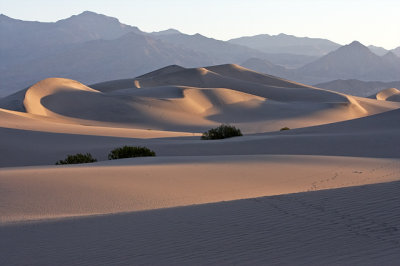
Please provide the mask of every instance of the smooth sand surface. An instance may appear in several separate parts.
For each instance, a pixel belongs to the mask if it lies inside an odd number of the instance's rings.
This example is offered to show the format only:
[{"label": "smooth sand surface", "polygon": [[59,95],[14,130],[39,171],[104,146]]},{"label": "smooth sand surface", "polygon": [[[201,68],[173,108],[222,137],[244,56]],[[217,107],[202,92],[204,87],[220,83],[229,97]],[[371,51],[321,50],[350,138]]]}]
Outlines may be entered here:
[{"label": "smooth sand surface", "polygon": [[[400,154],[400,102],[396,101],[399,92],[393,89],[378,93],[375,99],[356,97],[316,88],[248,70],[233,64],[192,69],[170,66],[133,79],[106,82],[89,86],[68,79],[48,78],[0,101],[0,265],[31,265],[234,264],[317,264],[321,265],[354,264],[395,265],[399,260],[400,210],[399,206]],[[147,146],[157,152],[157,157],[107,161],[107,155],[112,149],[125,145]],[[229,123],[239,127],[246,134],[242,137],[209,141],[200,140],[201,133],[222,123]],[[90,152],[100,162],[81,165],[55,166],[55,162],[71,154]],[[291,127],[286,131],[278,131],[283,127]]]},{"label": "smooth sand surface", "polygon": [[400,206],[400,182],[392,182],[364,186],[241,200],[235,201],[105,216],[69,219],[37,223],[15,224],[0,227],[0,264],[5,265],[193,265],[201,264],[216,265],[391,265],[397,265],[400,260]]},{"label": "smooth sand surface", "polygon": [[77,119],[57,119],[49,117],[45,117],[26,113],[3,109],[0,108],[0,128],[7,129],[16,129],[20,130],[41,132],[62,133],[80,135],[105,136],[128,138],[138,138],[142,139],[153,138],[162,138],[186,136],[200,136],[200,133],[166,131],[147,129],[142,129],[130,128],[120,124],[96,122],[92,122],[91,125],[85,125],[85,121]]},{"label": "smooth sand surface", "polygon": [[169,138],[145,139],[97,136],[77,134],[53,133],[4,128],[0,128],[0,139],[7,140],[2,142],[0,166],[14,166],[52,164],[70,154],[81,152],[91,152],[98,160],[106,160],[108,154],[113,148],[124,145],[144,145],[156,151],[159,156],[185,156],[277,154],[351,156],[362,157],[393,158],[400,158],[400,150],[397,145],[400,141],[400,110],[394,110],[388,112],[348,121],[318,126],[264,134],[260,134],[222,140],[210,141],[201,141],[198,136]]},{"label": "smooth sand surface", "polygon": [[400,160],[313,156],[277,156],[259,155],[257,156],[221,156],[137,158],[75,166],[56,166],[13,168],[5,168],[1,169],[0,185],[2,192],[0,196],[0,210],[1,215],[0,222],[7,222],[84,215],[124,212],[205,203],[316,190],[359,185],[400,180]]}]

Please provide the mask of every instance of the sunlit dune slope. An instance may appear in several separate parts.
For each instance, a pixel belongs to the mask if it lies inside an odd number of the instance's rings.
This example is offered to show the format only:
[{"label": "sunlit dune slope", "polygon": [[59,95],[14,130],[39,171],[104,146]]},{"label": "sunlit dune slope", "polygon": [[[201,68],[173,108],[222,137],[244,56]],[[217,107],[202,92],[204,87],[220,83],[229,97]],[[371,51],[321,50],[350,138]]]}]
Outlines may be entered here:
[{"label": "sunlit dune slope", "polygon": [[400,161],[393,159],[385,159],[315,156],[286,156],[254,155],[252,156],[235,156],[165,157],[129,159],[81,165],[59,166],[47,166],[3,169],[0,181],[3,190],[0,196],[0,201],[4,203],[0,205],[0,222],[26,221],[32,219],[41,219],[144,210],[264,196],[369,184],[399,180]]},{"label": "sunlit dune slope", "polygon": [[[185,132],[201,132],[222,123],[236,124],[246,133],[255,133],[279,130],[283,126],[294,128],[318,125],[357,118],[398,108],[400,104],[349,96],[300,84],[249,70],[236,65],[220,65],[203,68],[188,69],[177,66],[170,66],[133,79],[112,81],[96,84],[91,88],[73,80],[54,78],[50,78],[39,82],[27,89],[25,93],[16,94],[9,101],[17,102],[19,97],[22,106],[13,110],[25,110],[28,114],[61,120],[65,123],[85,125],[148,129]],[[0,106],[13,106],[3,102],[8,99],[3,99]]]},{"label": "sunlit dune slope", "polygon": [[389,88],[391,89],[386,89],[379,92],[373,97],[377,99],[378,100],[385,101],[389,101],[400,102],[400,92],[398,89],[394,88]]},{"label": "sunlit dune slope", "polygon": [[[146,138],[168,136],[184,136],[183,134],[164,131],[133,131],[120,131],[116,128],[112,128],[114,133],[125,132],[117,138],[105,135],[95,135],[96,130],[104,130],[104,128],[93,128],[90,134],[74,133],[66,130],[66,133],[37,132],[12,128],[0,128],[0,139],[7,140],[2,143],[0,167],[12,166],[54,164],[56,160],[64,158],[68,154],[73,154],[79,152],[91,152],[98,160],[106,160],[108,152],[113,148],[123,145],[144,145],[156,151],[158,156],[195,156],[228,155],[279,154],[308,155],[355,156],[360,157],[400,158],[400,151],[397,144],[400,140],[400,109],[356,119],[311,127],[252,135],[247,134],[243,137],[214,141],[203,141],[197,136],[186,135],[187,137],[156,139],[135,139],[139,137]],[[25,156],[20,156],[22,151]]]},{"label": "sunlit dune slope", "polygon": [[259,96],[273,100],[286,102],[295,101],[305,101],[310,102],[314,101],[321,102],[346,102],[345,97],[333,92],[317,89],[301,84],[285,80],[280,78],[258,73],[236,65],[221,65],[209,67],[186,69],[177,69],[173,65],[174,72],[167,67],[163,69],[143,75],[135,79],[135,85],[140,88],[169,85],[179,85],[203,88],[228,88]]}]

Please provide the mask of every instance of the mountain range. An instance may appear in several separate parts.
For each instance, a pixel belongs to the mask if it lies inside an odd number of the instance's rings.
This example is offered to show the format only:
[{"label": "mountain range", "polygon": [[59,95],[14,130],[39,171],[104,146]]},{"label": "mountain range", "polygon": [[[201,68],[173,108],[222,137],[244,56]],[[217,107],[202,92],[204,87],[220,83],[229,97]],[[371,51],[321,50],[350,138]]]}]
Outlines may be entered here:
[{"label": "mountain range", "polygon": [[364,97],[368,97],[377,93],[383,90],[393,88],[400,88],[400,81],[389,82],[369,81],[363,81],[352,79],[348,80],[344,80],[338,79],[340,80],[329,81],[331,82],[322,83],[314,85],[314,86],[342,93]]},{"label": "mountain range", "polygon": [[267,61],[259,58],[253,58],[244,62],[242,66],[264,73],[268,73],[300,82],[304,83],[313,84],[326,82],[338,79],[356,79],[368,81],[389,81],[400,80],[400,58],[396,56],[393,52],[389,52],[383,56],[378,56],[359,42],[355,41],[350,44],[343,46],[334,51],[323,56],[312,62],[296,69],[278,68]]},{"label": "mountain range", "polygon": [[398,47],[394,49],[391,51],[398,56],[400,57],[400,47]]},{"label": "mountain range", "polygon": [[79,15],[75,15],[67,19],[60,20],[54,23],[48,23],[28,21],[13,19],[2,14],[0,16],[0,36],[1,40],[0,44],[1,58],[0,67],[10,66],[20,62],[25,62],[28,60],[40,58],[40,57],[59,52],[76,44],[100,39],[107,40],[116,39],[130,32],[138,33],[142,32],[138,28],[122,24],[115,18],[109,17],[91,12],[86,11]]},{"label": "mountain range", "polygon": [[377,47],[366,47],[357,42],[343,47],[328,40],[312,38],[303,38],[282,34],[274,36],[260,35],[223,41],[207,37],[200,34],[188,35],[173,29],[157,32],[146,33],[135,27],[120,23],[118,19],[86,11],[78,15],[52,23],[21,21],[0,14],[0,97],[24,88],[42,79],[49,77],[61,77],[75,79],[87,84],[96,83],[106,80],[132,78],[162,67],[173,64],[189,67],[230,63],[236,63],[257,71],[287,78],[303,83],[312,84],[338,79],[351,79],[388,81],[400,80],[400,59],[395,55],[400,53],[400,47],[382,56],[376,54],[385,52]]},{"label": "mountain range", "polygon": [[367,47],[356,41],[355,41],[350,44],[342,47],[320,58],[313,62],[298,69],[296,75],[298,80],[299,79],[307,80],[309,82],[314,79],[316,81],[327,81],[337,79],[358,79],[368,81],[387,81],[400,80],[400,58],[393,53],[389,52],[383,56],[379,56],[370,51]]},{"label": "mountain range", "polygon": [[322,56],[330,52],[335,50],[341,46],[341,45],[325,39],[302,37],[298,37],[281,33],[282,34],[276,35],[272,35],[264,34],[248,37],[242,37],[229,40],[230,43],[238,44],[256,49],[262,51],[266,53],[285,53],[301,55],[316,56]]}]

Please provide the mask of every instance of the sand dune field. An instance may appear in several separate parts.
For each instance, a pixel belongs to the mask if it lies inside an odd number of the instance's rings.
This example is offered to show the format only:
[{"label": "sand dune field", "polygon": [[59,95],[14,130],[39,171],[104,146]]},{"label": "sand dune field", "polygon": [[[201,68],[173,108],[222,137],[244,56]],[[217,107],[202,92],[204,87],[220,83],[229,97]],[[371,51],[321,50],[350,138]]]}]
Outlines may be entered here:
[{"label": "sand dune field", "polygon": [[[258,73],[236,65],[221,65],[191,69],[175,66],[166,67],[136,78],[86,85],[74,80],[55,78],[45,79],[13,95],[0,99],[0,265],[35,265],[230,264],[292,264],[355,265],[396,265],[400,260],[400,209],[399,199],[400,175],[400,95],[397,89],[385,90],[369,98],[357,97],[321,89]],[[124,145],[146,146],[158,153],[156,157],[107,160],[108,151]],[[201,133],[222,123],[234,125],[241,129],[245,136],[221,140],[200,140]],[[54,163],[70,154],[87,152],[99,160],[95,163],[59,166]],[[285,126],[291,130],[280,131]]]}]

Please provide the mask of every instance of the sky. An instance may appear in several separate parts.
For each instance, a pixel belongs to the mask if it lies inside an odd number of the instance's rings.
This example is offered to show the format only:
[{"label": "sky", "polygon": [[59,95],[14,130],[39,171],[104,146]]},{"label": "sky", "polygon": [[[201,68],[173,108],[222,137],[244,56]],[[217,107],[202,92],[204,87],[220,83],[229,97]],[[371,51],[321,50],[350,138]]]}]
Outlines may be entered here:
[{"label": "sky", "polygon": [[123,23],[138,27],[144,31],[150,32],[174,28],[188,34],[199,33],[206,36],[222,40],[227,40],[232,38],[262,34],[274,35],[282,33],[305,37],[327,38],[340,44],[347,44],[357,40],[366,45],[374,45],[392,49],[400,46],[400,0],[270,0],[0,0],[0,13],[16,19],[50,22],[56,21],[88,10],[118,18]]}]

